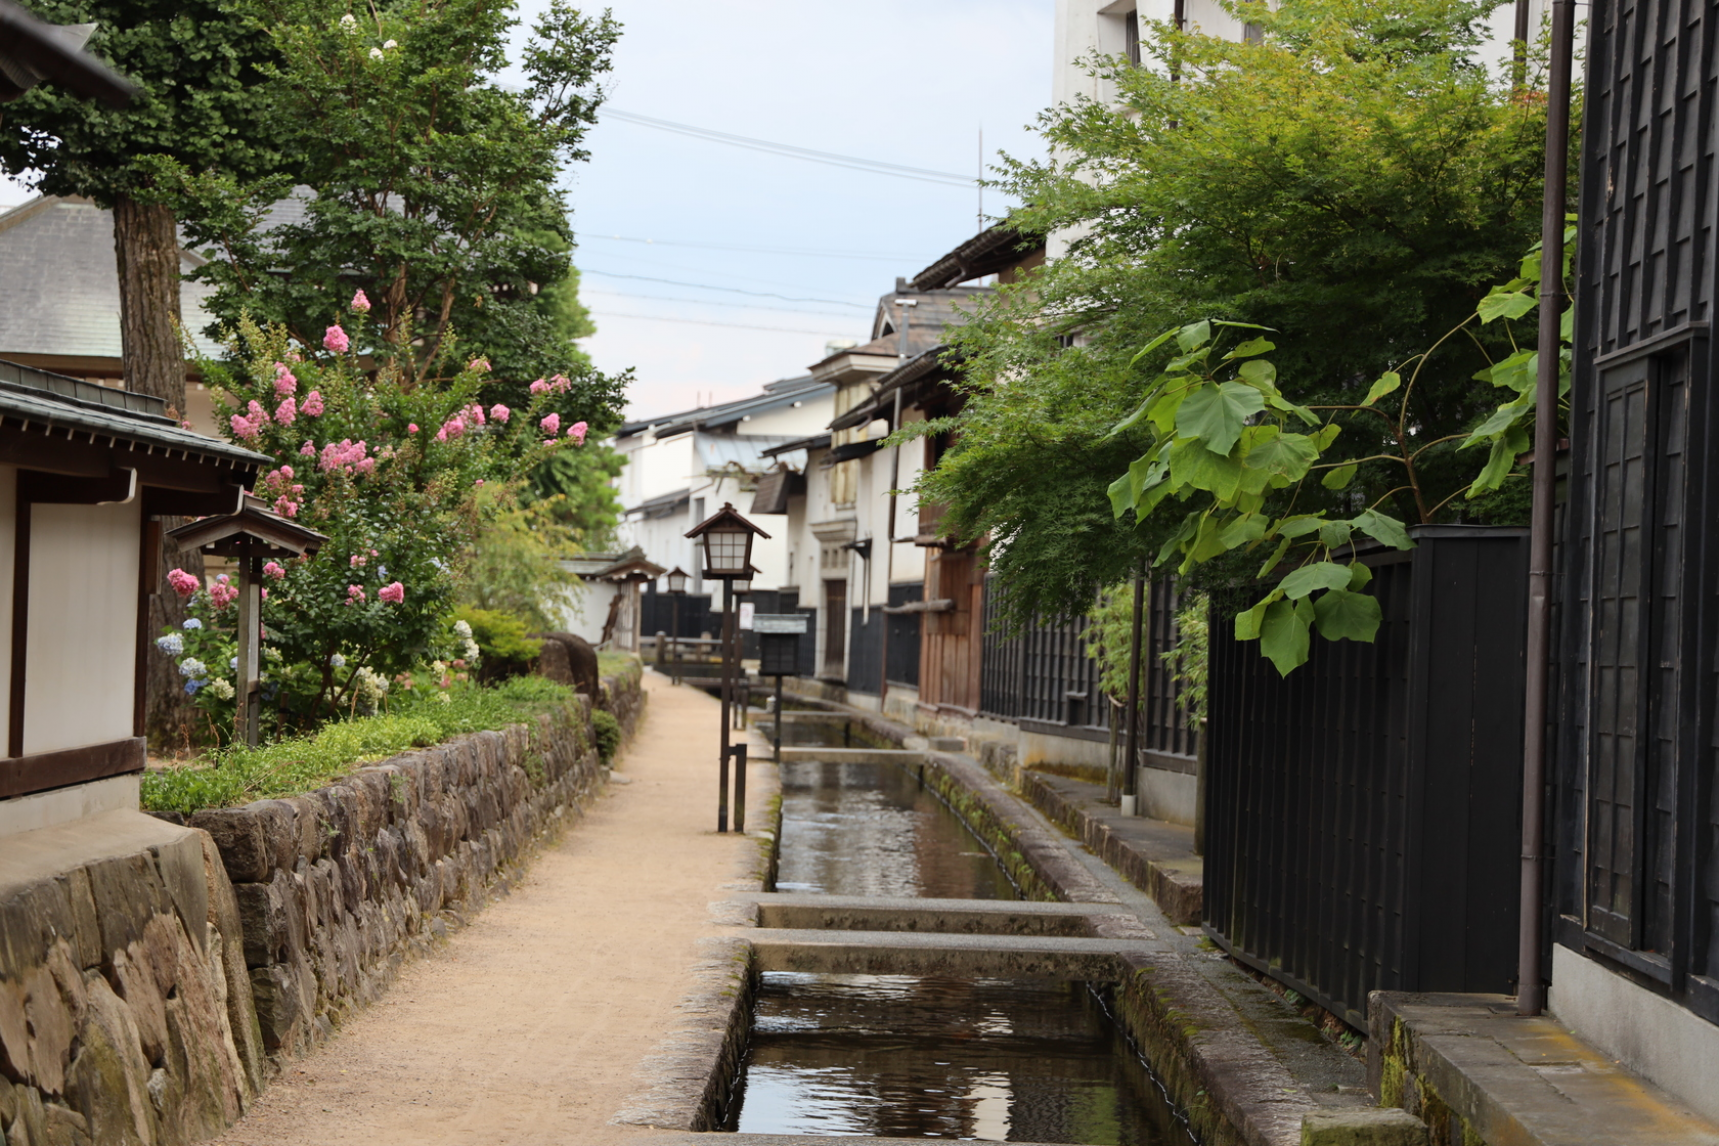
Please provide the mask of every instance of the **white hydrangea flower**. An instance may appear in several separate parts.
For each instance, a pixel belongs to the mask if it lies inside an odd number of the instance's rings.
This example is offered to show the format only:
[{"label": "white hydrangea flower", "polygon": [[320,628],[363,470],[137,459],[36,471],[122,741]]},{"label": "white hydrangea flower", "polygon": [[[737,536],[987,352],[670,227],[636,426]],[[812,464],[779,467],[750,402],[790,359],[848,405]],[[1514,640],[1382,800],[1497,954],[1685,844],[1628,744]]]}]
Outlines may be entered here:
[{"label": "white hydrangea flower", "polygon": [[389,692],[390,684],[386,677],[366,667],[358,669],[356,685],[359,696],[372,702],[378,701]]},{"label": "white hydrangea flower", "polygon": [[354,16],[349,12],[340,19],[339,24],[341,31],[347,34],[355,34],[357,30],[357,22]]},{"label": "white hydrangea flower", "polygon": [[381,49],[372,47],[369,51],[369,57],[374,60],[380,60],[384,58],[384,54]]},{"label": "white hydrangea flower", "polygon": [[342,654],[336,653],[330,657],[330,665],[335,668],[341,668],[346,664],[346,660]]},{"label": "white hydrangea flower", "polygon": [[469,623],[463,620],[457,620],[452,628],[455,636],[463,640],[468,640],[473,636],[473,632]]},{"label": "white hydrangea flower", "polygon": [[480,649],[476,642],[468,639],[464,644],[462,654],[464,658],[469,661],[474,661],[478,659],[480,655]]},{"label": "white hydrangea flower", "polygon": [[280,663],[283,659],[283,654],[277,647],[271,646],[266,646],[262,652],[264,659],[274,663]]},{"label": "white hydrangea flower", "polygon": [[196,658],[189,657],[179,663],[178,670],[181,676],[193,680],[201,678],[207,674],[207,667]]},{"label": "white hydrangea flower", "polygon": [[236,694],[234,686],[226,680],[217,678],[210,681],[208,687],[211,693],[220,699],[225,700],[232,699]]},{"label": "white hydrangea flower", "polygon": [[435,701],[444,704],[451,703],[451,695],[447,692],[443,691],[435,693]]},{"label": "white hydrangea flower", "polygon": [[385,50],[393,50],[398,46],[397,41],[390,39],[384,43],[383,48]]}]

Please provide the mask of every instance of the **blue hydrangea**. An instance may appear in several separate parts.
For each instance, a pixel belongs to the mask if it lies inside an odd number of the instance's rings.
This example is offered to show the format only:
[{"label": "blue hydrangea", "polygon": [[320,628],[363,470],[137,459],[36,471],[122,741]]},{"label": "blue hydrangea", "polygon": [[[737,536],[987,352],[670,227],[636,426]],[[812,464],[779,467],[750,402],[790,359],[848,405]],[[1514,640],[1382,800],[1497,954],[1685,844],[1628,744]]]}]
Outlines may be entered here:
[{"label": "blue hydrangea", "polygon": [[192,617],[186,619],[182,624],[182,628],[188,631],[201,629],[204,626],[200,619]]},{"label": "blue hydrangea", "polygon": [[207,682],[201,680],[189,680],[184,687],[185,695],[192,696]]},{"label": "blue hydrangea", "polygon": [[157,639],[155,643],[159,649],[167,655],[176,657],[184,652],[184,644],[182,638],[177,634],[168,634]]},{"label": "blue hydrangea", "polygon": [[207,667],[200,661],[193,657],[188,657],[179,663],[178,670],[183,677],[192,680],[198,680],[207,675]]},{"label": "blue hydrangea", "polygon": [[387,567],[380,563],[377,568],[378,579],[382,581],[386,581],[388,577]]},{"label": "blue hydrangea", "polygon": [[238,660],[237,656],[230,658],[230,669],[236,673],[238,669]]},{"label": "blue hydrangea", "polygon": [[344,667],[346,660],[343,655],[336,653],[330,657],[329,663],[332,667],[337,668]]}]

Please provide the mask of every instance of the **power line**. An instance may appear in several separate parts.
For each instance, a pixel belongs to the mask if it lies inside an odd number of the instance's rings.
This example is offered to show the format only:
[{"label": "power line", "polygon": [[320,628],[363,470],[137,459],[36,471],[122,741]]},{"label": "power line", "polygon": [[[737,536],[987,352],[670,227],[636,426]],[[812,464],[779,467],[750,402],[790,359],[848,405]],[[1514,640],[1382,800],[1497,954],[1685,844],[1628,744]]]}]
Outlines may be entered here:
[{"label": "power line", "polygon": [[875,174],[935,183],[946,186],[972,187],[976,180],[966,176],[826,152],[698,127],[622,111],[609,107],[603,114],[624,122],[738,147]]},{"label": "power line", "polygon": [[581,234],[578,242],[593,240],[615,241],[658,246],[682,247],[712,250],[815,258],[870,260],[903,263],[922,261],[923,256],[867,253],[799,250],[784,248],[704,243],[685,241],[662,240],[615,235]]},{"label": "power line", "polygon": [[780,308],[758,303],[734,302],[673,296],[662,296],[618,291],[591,290],[581,292],[586,295],[597,295],[651,301],[688,303],[698,305],[736,308],[811,316],[835,317],[853,321],[856,316],[836,312],[814,311],[789,308]]},{"label": "power line", "polygon": [[812,337],[826,337],[829,331],[818,331],[702,320],[676,318],[611,311],[591,311],[592,314],[602,317],[637,319],[646,321],[713,326],[734,329],[790,333]]},{"label": "power line", "polygon": [[766,292],[751,291],[737,288],[635,275],[614,273],[581,267],[581,274],[649,282],[746,295],[751,297],[770,298],[786,301],[840,305],[863,310],[872,309],[872,304],[862,304],[841,300],[792,296]]}]

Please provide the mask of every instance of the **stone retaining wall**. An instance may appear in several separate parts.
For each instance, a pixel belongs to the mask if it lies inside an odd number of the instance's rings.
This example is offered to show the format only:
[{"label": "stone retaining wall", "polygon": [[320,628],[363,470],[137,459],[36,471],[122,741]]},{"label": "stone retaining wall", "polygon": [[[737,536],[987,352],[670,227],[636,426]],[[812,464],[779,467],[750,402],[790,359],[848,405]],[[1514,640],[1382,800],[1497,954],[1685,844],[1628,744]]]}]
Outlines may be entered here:
[{"label": "stone retaining wall", "polygon": [[7,838],[0,856],[0,1138],[10,1146],[82,1146],[111,1143],[177,1146],[213,1136],[235,1120],[262,1084],[264,1057],[245,963],[238,901],[207,835],[123,809]]}]

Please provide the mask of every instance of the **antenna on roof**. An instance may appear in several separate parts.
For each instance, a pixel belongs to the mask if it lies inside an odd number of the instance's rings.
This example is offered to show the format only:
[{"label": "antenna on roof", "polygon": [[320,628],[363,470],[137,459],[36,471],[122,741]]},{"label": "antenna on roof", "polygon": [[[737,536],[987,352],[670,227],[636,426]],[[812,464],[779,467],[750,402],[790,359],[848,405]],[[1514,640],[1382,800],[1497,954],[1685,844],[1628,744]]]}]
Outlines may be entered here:
[{"label": "antenna on roof", "polygon": [[984,150],[982,121],[978,131],[978,158],[976,183],[978,199],[977,224],[977,231],[982,232],[985,228],[983,197]]}]

